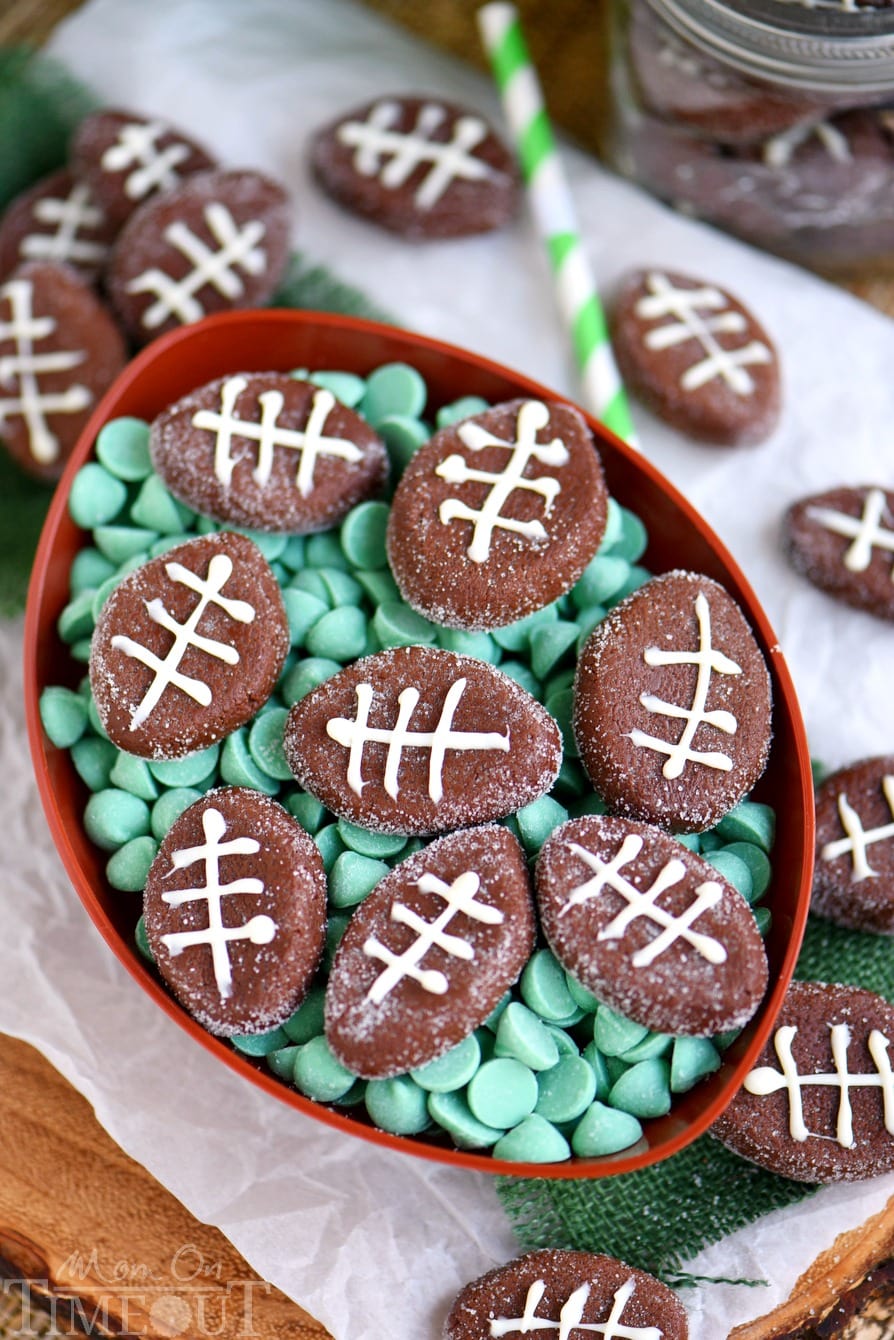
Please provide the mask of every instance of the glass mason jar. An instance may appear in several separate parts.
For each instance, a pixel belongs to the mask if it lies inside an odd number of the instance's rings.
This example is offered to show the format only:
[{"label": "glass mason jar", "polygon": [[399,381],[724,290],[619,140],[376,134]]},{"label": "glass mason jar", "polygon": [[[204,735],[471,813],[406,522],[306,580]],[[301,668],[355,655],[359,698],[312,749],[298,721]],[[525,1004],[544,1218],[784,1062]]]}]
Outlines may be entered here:
[{"label": "glass mason jar", "polygon": [[835,274],[894,268],[894,0],[611,0],[609,103],[603,126],[603,153],[613,166],[674,206],[796,261]]}]

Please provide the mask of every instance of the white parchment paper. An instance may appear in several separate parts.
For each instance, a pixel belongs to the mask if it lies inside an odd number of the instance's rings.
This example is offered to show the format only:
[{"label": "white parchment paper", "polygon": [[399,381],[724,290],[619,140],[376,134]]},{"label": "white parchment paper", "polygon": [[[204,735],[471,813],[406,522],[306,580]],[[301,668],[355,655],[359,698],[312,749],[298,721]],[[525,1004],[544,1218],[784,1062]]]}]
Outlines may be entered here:
[{"label": "white parchment paper", "polygon": [[[198,1048],[139,992],[93,930],[69,886],[48,838],[26,758],[19,669],[21,626],[0,628],[0,660],[5,708],[0,724],[6,932],[0,940],[0,1028],[31,1040],[88,1097],[108,1131],[200,1217],[219,1226],[259,1272],[308,1308],[341,1340],[384,1335],[434,1340],[449,1301],[464,1282],[514,1254],[514,1243],[489,1179],[390,1154],[307,1120],[256,1091]],[[468,102],[500,120],[487,80],[344,0],[91,0],[56,31],[51,49],[107,101],[167,116],[203,139],[228,164],[264,167],[287,181],[295,197],[295,245],[366,291],[405,325],[485,353],[572,395],[577,387],[566,340],[554,311],[546,264],[525,218],[501,235],[412,247],[342,213],[315,189],[305,167],[305,138],[315,126],[366,97],[397,90],[430,91]],[[833,287],[672,214],[569,147],[566,158],[594,268],[607,295],[627,267],[652,263],[687,270],[733,289],[751,305],[781,347],[787,389],[784,421],[771,443],[743,453],[692,446],[643,412],[637,418],[644,450],[707,516],[743,566],[775,625],[800,693],[813,751],[832,765],[894,746],[894,640],[889,627],[830,602],[789,571],[777,550],[778,517],[793,498],[837,482],[894,484],[894,324]],[[860,1222],[894,1193],[894,1176],[868,1184],[827,1190],[802,1207],[770,1216],[689,1263],[695,1274],[762,1277],[769,1286],[758,1290],[714,1285],[685,1293],[695,1340],[712,1340],[787,1297],[797,1275],[842,1229]]]}]

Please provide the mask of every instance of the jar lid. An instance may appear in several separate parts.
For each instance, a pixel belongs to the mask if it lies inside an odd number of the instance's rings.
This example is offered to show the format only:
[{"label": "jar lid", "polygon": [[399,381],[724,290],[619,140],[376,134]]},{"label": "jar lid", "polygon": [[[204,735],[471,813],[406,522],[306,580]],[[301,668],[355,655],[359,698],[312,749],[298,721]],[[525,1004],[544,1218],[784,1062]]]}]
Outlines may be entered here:
[{"label": "jar lid", "polygon": [[873,5],[855,0],[647,0],[655,12],[683,38],[701,50],[751,76],[784,85],[824,93],[894,93],[894,4]]}]

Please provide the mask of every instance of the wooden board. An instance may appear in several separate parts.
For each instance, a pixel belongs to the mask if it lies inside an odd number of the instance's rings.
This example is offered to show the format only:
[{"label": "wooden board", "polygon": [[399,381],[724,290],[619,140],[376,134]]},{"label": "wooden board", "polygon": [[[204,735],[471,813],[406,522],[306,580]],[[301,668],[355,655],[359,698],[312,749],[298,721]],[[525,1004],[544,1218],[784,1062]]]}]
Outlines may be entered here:
[{"label": "wooden board", "polygon": [[219,1231],[197,1221],[187,1209],[116,1145],[100,1126],[86,1100],[31,1046],[0,1034],[0,1252],[6,1277],[30,1280],[33,1299],[43,1298],[67,1329],[69,1313],[96,1326],[94,1334],[129,1332],[154,1340],[183,1334],[198,1340],[203,1334],[235,1339],[250,1332],[260,1340],[327,1340],[328,1330],[255,1273]]}]

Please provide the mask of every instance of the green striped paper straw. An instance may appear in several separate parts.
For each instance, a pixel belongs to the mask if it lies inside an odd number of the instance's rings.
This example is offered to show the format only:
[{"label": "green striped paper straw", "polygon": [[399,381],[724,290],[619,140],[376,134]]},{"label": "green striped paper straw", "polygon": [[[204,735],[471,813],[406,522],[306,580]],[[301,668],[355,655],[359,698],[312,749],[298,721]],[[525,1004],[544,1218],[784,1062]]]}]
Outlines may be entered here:
[{"label": "green striped paper straw", "polygon": [[569,331],[582,378],[585,402],[592,413],[621,438],[633,445],[637,445],[627,398],[612,352],[605,315],[578,228],[571,192],[560,160],[536,72],[530,58],[516,8],[512,3],[495,2],[484,5],[477,13],[479,28],[502,98],[504,110],[527,187],[529,201],[538,232],[545,243],[553,275],[558,307]]}]

